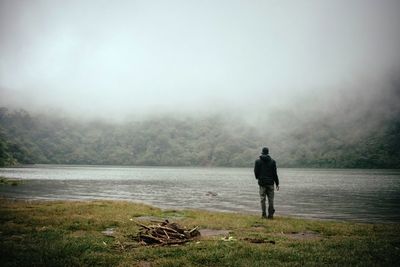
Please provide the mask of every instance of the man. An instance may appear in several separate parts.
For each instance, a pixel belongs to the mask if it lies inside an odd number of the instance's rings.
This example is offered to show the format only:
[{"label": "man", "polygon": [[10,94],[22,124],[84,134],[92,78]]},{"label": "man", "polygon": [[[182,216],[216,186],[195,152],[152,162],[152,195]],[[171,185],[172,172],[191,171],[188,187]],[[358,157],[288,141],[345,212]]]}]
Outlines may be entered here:
[{"label": "man", "polygon": [[277,173],[276,163],[269,155],[269,150],[267,147],[263,147],[261,157],[255,161],[254,171],[255,177],[258,181],[259,187],[259,191],[261,202],[262,218],[267,218],[266,213],[266,197],[268,197],[268,219],[273,219],[273,215],[275,211],[274,206],[274,184],[275,182],[277,191],[279,191],[279,181]]}]

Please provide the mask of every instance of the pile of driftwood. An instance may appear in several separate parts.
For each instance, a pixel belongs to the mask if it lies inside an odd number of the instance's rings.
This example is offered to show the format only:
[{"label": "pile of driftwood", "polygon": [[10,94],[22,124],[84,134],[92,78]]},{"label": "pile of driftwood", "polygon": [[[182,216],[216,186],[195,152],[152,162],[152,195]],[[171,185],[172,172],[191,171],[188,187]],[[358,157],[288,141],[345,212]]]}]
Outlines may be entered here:
[{"label": "pile of driftwood", "polygon": [[181,226],[176,223],[171,223],[167,220],[166,220],[155,225],[146,225],[136,222],[140,227],[138,235],[138,241],[146,245],[165,245],[182,244],[189,241],[194,238],[200,235],[200,232],[198,231],[198,227],[189,230]]}]

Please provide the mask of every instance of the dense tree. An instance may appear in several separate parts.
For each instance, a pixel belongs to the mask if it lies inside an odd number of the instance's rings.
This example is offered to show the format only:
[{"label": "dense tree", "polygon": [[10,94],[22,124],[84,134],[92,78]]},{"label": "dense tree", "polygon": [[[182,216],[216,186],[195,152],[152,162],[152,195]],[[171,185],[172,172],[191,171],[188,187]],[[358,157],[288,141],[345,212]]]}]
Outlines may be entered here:
[{"label": "dense tree", "polygon": [[23,110],[13,111],[0,108],[0,166],[35,163],[76,164],[144,165],[179,166],[251,166],[258,155],[261,146],[267,144],[271,146],[272,153],[280,167],[324,167],[367,168],[400,168],[400,119],[396,116],[392,116],[365,130],[359,131],[360,125],[367,123],[361,120],[342,125],[327,122],[335,120],[321,118],[300,123],[303,127],[293,126],[289,119],[295,117],[288,113],[280,116],[279,121],[286,121],[287,127],[278,127],[266,129],[252,126],[242,120],[225,118],[221,116],[212,116],[200,118],[185,118],[161,117],[123,124],[98,121],[86,122],[46,115],[32,116]]}]

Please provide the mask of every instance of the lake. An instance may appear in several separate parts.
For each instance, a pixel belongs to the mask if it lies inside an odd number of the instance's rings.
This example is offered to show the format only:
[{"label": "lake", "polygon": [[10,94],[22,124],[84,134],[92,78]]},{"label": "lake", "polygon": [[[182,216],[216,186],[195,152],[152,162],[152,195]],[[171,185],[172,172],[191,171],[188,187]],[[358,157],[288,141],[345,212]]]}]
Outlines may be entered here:
[{"label": "lake", "polygon": [[[258,190],[257,182],[254,177],[252,168],[202,168],[156,167],[80,166],[48,165],[37,165],[17,168],[0,168],[0,177],[25,179],[25,182],[17,186],[4,185],[0,186],[0,197],[23,199],[68,200],[115,199],[146,203],[167,209],[182,209],[186,208],[249,213],[260,213]],[[282,189],[275,194],[276,215],[286,215],[309,218],[345,220],[369,222],[400,222],[400,170],[307,169],[279,168],[278,173]]]}]

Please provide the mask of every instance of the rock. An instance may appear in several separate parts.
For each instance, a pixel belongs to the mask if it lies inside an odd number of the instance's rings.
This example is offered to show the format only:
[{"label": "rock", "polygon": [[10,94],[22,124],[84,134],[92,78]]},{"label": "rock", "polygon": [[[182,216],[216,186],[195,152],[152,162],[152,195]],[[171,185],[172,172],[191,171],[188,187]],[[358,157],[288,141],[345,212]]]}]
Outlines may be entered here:
[{"label": "rock", "polygon": [[115,229],[113,228],[107,228],[106,230],[101,232],[103,235],[111,237],[115,237]]},{"label": "rock", "polygon": [[206,194],[206,196],[209,196],[214,197],[218,195],[216,192],[214,192],[208,191]]}]

